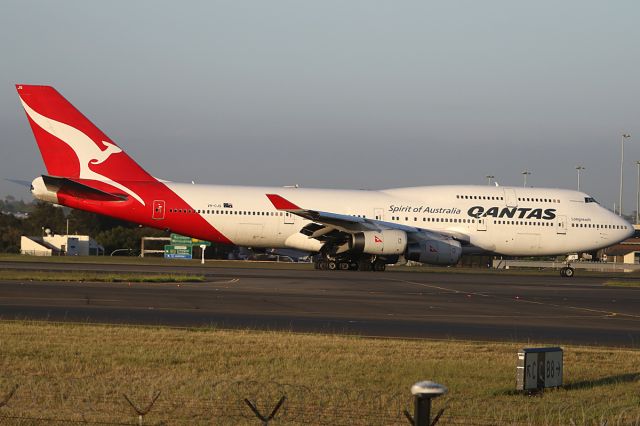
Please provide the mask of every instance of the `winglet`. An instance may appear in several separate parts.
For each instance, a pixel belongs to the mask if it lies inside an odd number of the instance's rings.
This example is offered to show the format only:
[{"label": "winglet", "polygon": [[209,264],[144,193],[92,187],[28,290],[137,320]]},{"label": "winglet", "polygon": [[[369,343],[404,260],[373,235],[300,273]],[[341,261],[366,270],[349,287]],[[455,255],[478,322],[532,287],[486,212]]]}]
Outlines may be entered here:
[{"label": "winglet", "polygon": [[265,194],[269,199],[277,210],[302,210],[301,208],[279,195],[275,194]]}]

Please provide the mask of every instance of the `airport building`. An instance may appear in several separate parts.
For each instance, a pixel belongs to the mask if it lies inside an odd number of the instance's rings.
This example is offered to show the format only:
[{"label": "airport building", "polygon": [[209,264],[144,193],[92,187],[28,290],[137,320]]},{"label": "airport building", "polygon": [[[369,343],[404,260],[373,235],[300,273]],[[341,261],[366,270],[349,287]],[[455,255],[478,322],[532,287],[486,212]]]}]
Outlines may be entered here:
[{"label": "airport building", "polygon": [[630,238],[619,243],[604,249],[604,254],[606,255],[607,261],[618,263],[631,264],[640,264],[640,225],[633,225],[636,231],[635,235]]},{"label": "airport building", "polygon": [[47,235],[42,237],[26,236],[21,236],[21,254],[25,255],[40,256],[81,256],[104,255],[104,247],[99,244],[93,239],[86,235]]}]

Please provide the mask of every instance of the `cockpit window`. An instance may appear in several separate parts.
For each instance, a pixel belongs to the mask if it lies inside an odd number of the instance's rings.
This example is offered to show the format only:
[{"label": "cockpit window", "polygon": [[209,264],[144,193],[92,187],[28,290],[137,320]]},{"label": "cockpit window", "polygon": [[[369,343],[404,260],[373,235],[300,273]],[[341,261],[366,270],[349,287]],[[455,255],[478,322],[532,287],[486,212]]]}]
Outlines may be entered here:
[{"label": "cockpit window", "polygon": [[597,202],[594,198],[590,197],[585,197],[585,203],[597,203]]}]

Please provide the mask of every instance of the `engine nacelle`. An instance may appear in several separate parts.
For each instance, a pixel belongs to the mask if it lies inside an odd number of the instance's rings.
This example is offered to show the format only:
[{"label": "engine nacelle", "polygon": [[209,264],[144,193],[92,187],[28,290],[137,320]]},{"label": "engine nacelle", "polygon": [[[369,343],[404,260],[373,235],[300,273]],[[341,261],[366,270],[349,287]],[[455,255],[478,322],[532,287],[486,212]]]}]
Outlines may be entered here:
[{"label": "engine nacelle", "polygon": [[285,241],[285,245],[291,248],[303,251],[312,252],[318,252],[323,248],[324,243],[314,238],[310,238],[307,236],[300,233],[295,233],[288,237]]},{"label": "engine nacelle", "polygon": [[380,231],[368,231],[352,234],[351,240],[349,246],[350,250],[360,253],[379,255],[399,255],[404,253],[407,247],[407,236],[406,232],[399,230],[384,230]]},{"label": "engine nacelle", "polygon": [[441,240],[425,240],[409,244],[407,250],[406,259],[422,263],[437,265],[453,265],[457,263],[461,257],[462,251],[461,245],[458,241],[451,239],[445,239]]}]

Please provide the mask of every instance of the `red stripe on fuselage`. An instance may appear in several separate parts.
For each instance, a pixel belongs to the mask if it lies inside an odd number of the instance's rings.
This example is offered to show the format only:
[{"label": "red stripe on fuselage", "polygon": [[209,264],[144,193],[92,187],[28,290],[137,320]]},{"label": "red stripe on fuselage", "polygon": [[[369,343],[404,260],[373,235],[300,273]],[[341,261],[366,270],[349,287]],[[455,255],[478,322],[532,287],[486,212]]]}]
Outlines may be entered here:
[{"label": "red stripe on fuselage", "polygon": [[[191,206],[163,183],[156,181],[127,181],[122,183],[134,191],[145,200],[146,206],[142,205],[136,200],[129,196],[126,201],[97,201],[78,198],[62,190],[57,193],[60,204],[73,208],[84,210],[163,230],[168,229],[173,232],[208,241],[226,244],[233,244],[230,240],[214,227]],[[128,195],[104,182],[90,180],[77,180],[84,184],[108,192],[127,196]],[[154,200],[162,200],[165,204],[164,219],[153,219]],[[186,213],[170,213],[168,209],[182,211]]]}]

